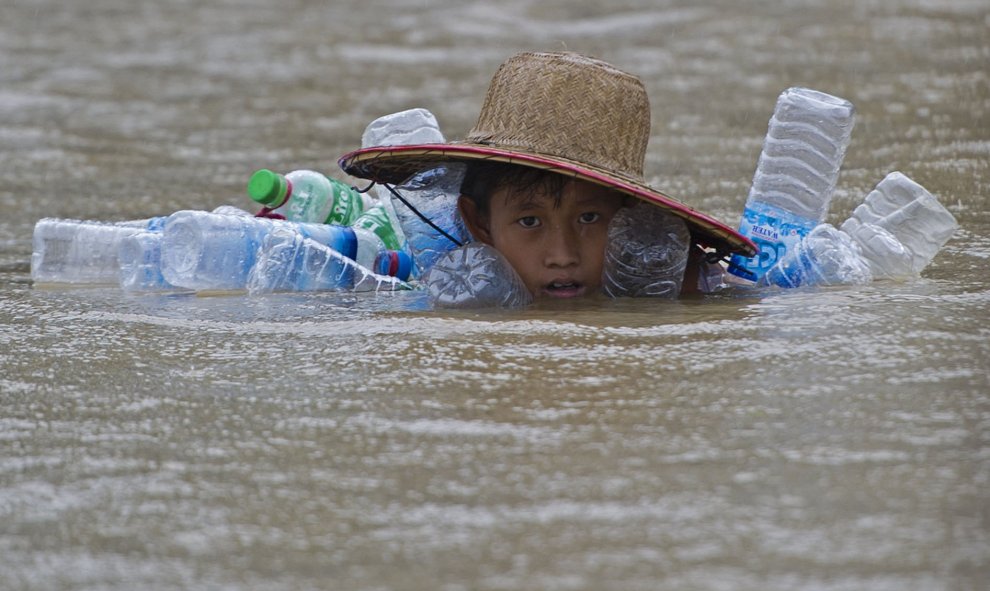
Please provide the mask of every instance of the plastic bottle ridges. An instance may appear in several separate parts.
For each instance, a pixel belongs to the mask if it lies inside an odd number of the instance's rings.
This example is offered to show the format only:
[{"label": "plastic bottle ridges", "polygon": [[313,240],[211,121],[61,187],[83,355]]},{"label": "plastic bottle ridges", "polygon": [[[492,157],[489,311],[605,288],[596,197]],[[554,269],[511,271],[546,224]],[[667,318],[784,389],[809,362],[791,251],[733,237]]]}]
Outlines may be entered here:
[{"label": "plastic bottle ridges", "polygon": [[445,252],[431,268],[425,279],[430,300],[436,308],[474,308],[491,307],[514,308],[525,306],[532,302],[533,297],[509,262],[497,250],[486,244],[475,242]]},{"label": "plastic bottle ridges", "polygon": [[790,250],[770,269],[760,279],[760,284],[791,288],[816,285],[866,284],[873,279],[869,266],[863,258],[858,245],[845,233],[828,224],[820,224]]},{"label": "plastic bottle ridges", "polygon": [[31,263],[31,277],[35,283],[119,284],[119,249],[121,241],[126,237],[143,230],[155,230],[161,227],[165,218],[157,217],[116,223],[54,218],[43,218],[36,223],[32,236],[33,248]]},{"label": "plastic bottle ridges", "polygon": [[886,230],[911,253],[909,271],[895,272],[874,264],[877,277],[899,278],[905,275],[917,275],[927,266],[959,226],[953,215],[926,189],[899,171],[894,171],[887,175],[867,196],[864,201],[842,225],[842,230],[856,238],[867,253],[876,252],[872,259],[878,261],[889,249],[890,240],[877,231],[876,227]]},{"label": "plastic bottle ridges", "polygon": [[[326,225],[323,233],[310,233],[289,227],[276,227],[265,237],[247,281],[247,288],[250,293],[265,293],[277,291],[361,290],[368,289],[370,279],[378,289],[398,289],[402,287],[402,282],[408,275],[411,263],[407,256],[405,261],[391,260],[396,251],[381,251],[374,261],[375,270],[368,269],[356,263],[353,257],[357,245],[353,229],[344,227]],[[400,277],[374,276],[376,271],[381,275],[393,274]]]},{"label": "plastic bottle ridges", "polygon": [[677,297],[680,293],[687,262],[690,242],[690,232],[683,220],[649,204],[638,204],[633,207],[620,209],[610,222],[603,271],[603,292],[612,297]]},{"label": "plastic bottle ridges", "polygon": [[753,240],[761,251],[754,257],[733,256],[729,269],[733,274],[755,281],[804,236],[825,219],[854,124],[854,107],[849,101],[821,92],[805,88],[790,88],[781,93],[770,121],[740,225],[740,232]]}]

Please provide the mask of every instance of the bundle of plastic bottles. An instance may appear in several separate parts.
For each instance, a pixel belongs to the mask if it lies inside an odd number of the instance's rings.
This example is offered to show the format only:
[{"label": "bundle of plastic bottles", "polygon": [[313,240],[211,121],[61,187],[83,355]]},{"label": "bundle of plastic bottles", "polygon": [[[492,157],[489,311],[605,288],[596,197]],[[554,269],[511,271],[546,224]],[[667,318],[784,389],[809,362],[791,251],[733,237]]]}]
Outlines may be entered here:
[{"label": "bundle of plastic bottles", "polygon": [[[114,223],[44,218],[34,228],[31,274],[35,283],[118,284],[126,291],[184,290],[268,292],[334,290],[396,290],[424,286],[436,307],[524,306],[533,300],[511,265],[493,248],[471,242],[456,207],[465,165],[447,162],[422,171],[395,188],[375,184],[367,193],[313,170],[296,170],[283,175],[266,169],[256,171],[247,182],[247,194],[263,208],[256,214],[229,205],[211,211],[183,210],[162,217]],[[838,229],[824,223],[854,122],[854,109],[849,101],[813,90],[792,87],[780,95],[768,129],[739,229],[760,247],[756,257],[732,256],[727,271],[755,284],[786,287],[863,283],[877,279],[903,279],[917,276],[958,228],[955,219],[928,191],[899,172],[890,173]],[[678,297],[689,256],[690,234],[683,220],[644,204],[618,212],[610,225],[602,278],[604,294],[611,296]],[[432,112],[413,108],[376,119],[364,130],[362,146],[445,142]],[[699,276],[707,292],[723,287],[721,268],[708,265]]]},{"label": "bundle of plastic bottles", "polygon": [[[279,291],[348,290],[358,291],[407,289],[441,257],[468,237],[457,213],[456,203],[463,170],[454,166],[440,166],[422,173],[397,188],[419,215],[406,208],[397,213],[391,192],[375,187],[374,194],[362,193],[340,181],[313,170],[296,170],[284,175],[263,168],[248,179],[247,194],[263,208],[255,215],[234,206],[222,206],[212,211],[182,210],[167,216],[115,223],[47,218],[40,220],[34,228],[31,273],[35,283],[118,284],[126,291],[152,291],[171,290],[212,291],[245,290],[252,294]],[[418,142],[444,142],[434,115],[422,108],[385,116],[369,124],[361,142],[366,146]]]},{"label": "bundle of plastic bottles", "polygon": [[854,107],[848,100],[805,88],[789,88],[780,95],[770,122],[739,229],[759,246],[759,254],[750,258],[735,255],[729,263],[728,272],[757,284],[790,287],[817,285],[861,284],[880,279],[907,279],[919,276],[959,226],[953,216],[928,190],[896,170],[885,177],[838,229],[825,221],[854,124]]}]

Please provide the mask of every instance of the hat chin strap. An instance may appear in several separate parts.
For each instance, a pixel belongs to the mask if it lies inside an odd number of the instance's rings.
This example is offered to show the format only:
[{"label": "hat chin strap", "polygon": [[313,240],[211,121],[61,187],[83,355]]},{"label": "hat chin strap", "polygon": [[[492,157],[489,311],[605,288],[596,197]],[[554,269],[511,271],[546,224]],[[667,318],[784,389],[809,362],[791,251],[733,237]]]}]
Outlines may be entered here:
[{"label": "hat chin strap", "polygon": [[[426,216],[422,213],[405,198],[391,185],[387,183],[380,183],[384,187],[418,217],[424,222],[458,247],[463,246],[463,243],[458,240],[441,228]],[[356,187],[351,187],[359,193],[366,193],[377,183],[373,180],[368,186],[363,189],[359,189]]]}]

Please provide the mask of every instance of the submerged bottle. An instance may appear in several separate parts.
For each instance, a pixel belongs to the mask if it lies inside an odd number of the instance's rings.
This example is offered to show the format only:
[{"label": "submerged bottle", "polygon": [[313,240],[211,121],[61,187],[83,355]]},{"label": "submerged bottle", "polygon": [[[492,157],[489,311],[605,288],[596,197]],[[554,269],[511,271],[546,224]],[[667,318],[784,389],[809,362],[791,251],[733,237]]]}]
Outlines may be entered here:
[{"label": "submerged bottle", "polygon": [[486,244],[474,242],[446,252],[436,262],[430,270],[425,279],[430,299],[434,306],[440,308],[476,308],[489,307],[512,308],[526,306],[533,301],[532,295],[512,266],[497,250]]},{"label": "submerged bottle", "polygon": [[249,197],[267,208],[266,215],[281,216],[290,221],[350,225],[366,208],[369,204],[365,196],[343,183],[312,170],[297,170],[283,175],[264,168],[255,172],[249,180],[247,189]]},{"label": "submerged bottle", "polygon": [[858,242],[876,278],[902,279],[917,276],[932,260],[958,227],[958,223],[949,211],[926,189],[902,173],[897,171],[887,175],[854,211],[840,228]]},{"label": "submerged bottle", "polygon": [[752,259],[735,254],[730,261],[729,272],[755,282],[793,246],[825,219],[854,123],[854,106],[847,100],[807,88],[789,88],[780,95],[770,122],[740,225],[740,232],[754,241],[760,250]]},{"label": "submerged bottle", "polygon": [[650,204],[638,204],[632,207],[620,209],[610,222],[602,276],[604,293],[611,297],[677,297],[680,292],[687,263],[690,243],[690,234],[685,221]]},{"label": "submerged bottle", "polygon": [[264,239],[248,278],[246,287],[251,294],[284,291],[362,290],[372,289],[391,290],[403,288],[412,265],[411,260],[405,253],[383,249],[375,258],[371,269],[356,263],[353,258],[358,246],[355,233],[351,228],[325,224],[322,227],[301,229],[288,226],[275,227]]},{"label": "submerged bottle", "polygon": [[50,218],[41,219],[36,223],[33,233],[33,250],[31,260],[31,278],[36,283],[109,284],[117,284],[119,280],[119,247],[123,239],[136,233],[147,230],[158,231],[164,222],[163,216],[153,218],[113,223],[92,221]]},{"label": "submerged bottle", "polygon": [[[468,235],[456,206],[466,166],[455,163],[437,164],[437,166],[418,173],[395,188],[398,197],[384,187],[376,187],[375,191],[380,203],[389,205],[397,220],[413,255],[419,273],[424,273],[447,251],[467,241]],[[419,144],[443,144],[445,140],[434,115],[426,109],[416,108],[387,115],[370,122],[362,137],[362,147]],[[412,208],[423,215],[417,215]],[[424,221],[424,217],[434,225]]]}]

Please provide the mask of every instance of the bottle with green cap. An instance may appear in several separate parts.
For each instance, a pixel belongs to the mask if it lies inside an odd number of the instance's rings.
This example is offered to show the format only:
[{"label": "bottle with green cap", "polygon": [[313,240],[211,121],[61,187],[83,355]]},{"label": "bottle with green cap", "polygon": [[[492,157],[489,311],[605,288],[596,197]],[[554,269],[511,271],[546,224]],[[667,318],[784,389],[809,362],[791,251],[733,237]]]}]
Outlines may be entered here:
[{"label": "bottle with green cap", "polygon": [[349,225],[360,216],[369,204],[370,199],[343,183],[315,171],[302,169],[283,175],[267,169],[260,169],[253,174],[248,183],[247,192],[251,199],[263,205],[270,217],[282,217],[291,221]]}]

